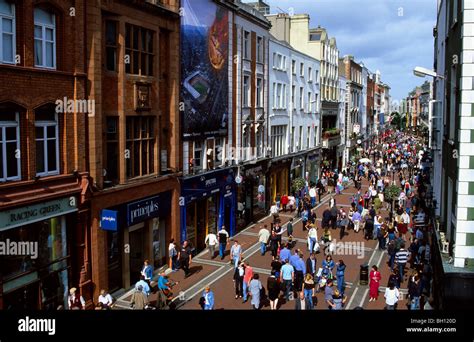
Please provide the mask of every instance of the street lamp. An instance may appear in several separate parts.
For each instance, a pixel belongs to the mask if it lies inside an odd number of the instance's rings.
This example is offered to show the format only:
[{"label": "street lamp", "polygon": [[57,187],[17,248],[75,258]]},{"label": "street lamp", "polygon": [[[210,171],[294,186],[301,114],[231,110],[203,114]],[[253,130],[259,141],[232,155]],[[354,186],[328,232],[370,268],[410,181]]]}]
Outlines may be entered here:
[{"label": "street lamp", "polygon": [[437,78],[444,79],[444,76],[440,75],[438,75],[435,71],[422,67],[418,66],[414,68],[413,72],[415,76],[420,77],[430,76],[434,78]]}]

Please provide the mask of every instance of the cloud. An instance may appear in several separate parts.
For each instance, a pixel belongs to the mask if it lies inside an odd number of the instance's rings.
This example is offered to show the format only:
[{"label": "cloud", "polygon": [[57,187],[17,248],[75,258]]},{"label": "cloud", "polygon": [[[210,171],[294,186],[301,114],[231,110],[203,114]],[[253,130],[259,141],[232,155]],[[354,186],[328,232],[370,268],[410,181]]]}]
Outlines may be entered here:
[{"label": "cloud", "polygon": [[271,13],[277,13],[282,11],[295,14],[308,13],[311,19],[311,27],[323,26],[327,29],[330,36],[335,37],[341,56],[348,54],[354,55],[355,59],[363,62],[372,71],[381,70],[382,80],[390,85],[392,97],[398,100],[404,97],[416,86],[422,84],[424,80],[414,76],[412,71],[415,66],[433,67],[433,41],[432,30],[436,23],[436,0],[267,0],[271,7]]}]

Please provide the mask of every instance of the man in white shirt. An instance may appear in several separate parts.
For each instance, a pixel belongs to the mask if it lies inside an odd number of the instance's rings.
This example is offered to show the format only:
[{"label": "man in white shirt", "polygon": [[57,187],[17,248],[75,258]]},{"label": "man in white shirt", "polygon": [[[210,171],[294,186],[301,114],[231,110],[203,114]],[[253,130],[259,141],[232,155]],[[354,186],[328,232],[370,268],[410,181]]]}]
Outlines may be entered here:
[{"label": "man in white shirt", "polygon": [[102,289],[100,292],[100,294],[98,300],[98,308],[103,309],[110,309],[113,303],[113,301],[112,297],[106,290]]},{"label": "man in white shirt", "polygon": [[316,248],[315,250],[315,246],[317,243],[317,231],[314,225],[311,225],[311,227],[308,232],[308,246],[310,253],[317,250]]},{"label": "man in white shirt", "polygon": [[218,243],[218,240],[216,235],[214,232],[210,232],[206,237],[205,239],[205,243],[207,244],[211,258],[214,259],[215,257],[215,248]]},{"label": "man in white shirt", "polygon": [[309,193],[311,201],[311,205],[313,208],[316,204],[316,191],[315,187],[311,187],[309,191]]},{"label": "man in white shirt", "polygon": [[276,221],[276,220],[279,216],[279,210],[277,204],[276,206],[276,202],[273,202],[275,203],[271,206],[270,211],[271,215],[272,214],[274,222]]},{"label": "man in white shirt", "polygon": [[394,285],[395,284],[390,284],[390,287],[387,287],[384,296],[386,299],[386,306],[387,310],[395,310],[395,307],[398,301],[400,296],[399,291]]},{"label": "man in white shirt", "polygon": [[264,256],[266,252],[266,247],[270,236],[270,232],[266,227],[261,227],[261,228],[258,234],[261,250],[261,255]]}]

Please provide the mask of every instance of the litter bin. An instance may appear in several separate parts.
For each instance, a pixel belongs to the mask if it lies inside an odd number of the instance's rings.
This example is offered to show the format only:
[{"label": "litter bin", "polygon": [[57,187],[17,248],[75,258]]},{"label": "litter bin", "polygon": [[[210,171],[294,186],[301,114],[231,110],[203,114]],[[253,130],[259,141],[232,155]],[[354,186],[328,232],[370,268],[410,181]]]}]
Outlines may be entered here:
[{"label": "litter bin", "polygon": [[366,262],[365,264],[360,265],[360,277],[359,284],[362,285],[368,285],[368,278],[369,266]]}]

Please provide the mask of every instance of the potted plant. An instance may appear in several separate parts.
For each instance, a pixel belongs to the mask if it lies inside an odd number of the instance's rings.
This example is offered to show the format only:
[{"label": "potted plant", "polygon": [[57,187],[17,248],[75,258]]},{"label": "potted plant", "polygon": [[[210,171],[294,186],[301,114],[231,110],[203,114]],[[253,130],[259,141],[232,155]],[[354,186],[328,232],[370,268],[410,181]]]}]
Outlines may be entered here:
[{"label": "potted plant", "polygon": [[393,184],[392,184],[384,190],[384,197],[386,201],[390,203],[391,207],[391,216],[393,216],[394,200],[398,198],[400,194],[401,190],[397,185]]},{"label": "potted plant", "polygon": [[299,177],[301,178],[295,178],[292,182],[292,188],[293,192],[296,192],[305,187],[306,183],[306,182],[303,178]]}]

